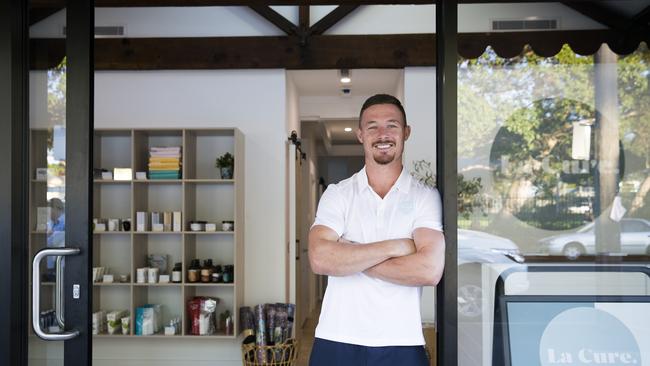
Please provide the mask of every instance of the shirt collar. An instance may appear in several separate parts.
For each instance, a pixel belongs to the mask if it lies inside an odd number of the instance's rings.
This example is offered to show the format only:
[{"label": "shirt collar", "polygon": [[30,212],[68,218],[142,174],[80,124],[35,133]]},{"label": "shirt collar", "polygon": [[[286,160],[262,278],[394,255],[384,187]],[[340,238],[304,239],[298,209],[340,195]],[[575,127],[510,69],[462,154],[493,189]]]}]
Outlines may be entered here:
[{"label": "shirt collar", "polygon": [[[412,176],[406,171],[405,167],[403,167],[399,177],[391,189],[396,189],[405,193],[408,193],[411,185]],[[358,172],[357,180],[357,184],[360,191],[362,191],[365,189],[371,189],[369,184],[365,166]]]}]

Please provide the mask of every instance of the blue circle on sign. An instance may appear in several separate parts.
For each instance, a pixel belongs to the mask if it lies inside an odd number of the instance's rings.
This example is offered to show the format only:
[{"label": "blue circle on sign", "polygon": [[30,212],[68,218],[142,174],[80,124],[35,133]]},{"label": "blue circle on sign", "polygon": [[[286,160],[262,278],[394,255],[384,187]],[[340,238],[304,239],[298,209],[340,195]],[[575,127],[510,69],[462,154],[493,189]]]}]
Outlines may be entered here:
[{"label": "blue circle on sign", "polygon": [[579,307],[564,311],[552,319],[546,327],[541,337],[539,355],[542,366],[560,365],[564,364],[575,365],[600,365],[619,366],[640,365],[641,361],[640,349],[631,331],[618,318],[607,312],[595,308],[585,307]]}]

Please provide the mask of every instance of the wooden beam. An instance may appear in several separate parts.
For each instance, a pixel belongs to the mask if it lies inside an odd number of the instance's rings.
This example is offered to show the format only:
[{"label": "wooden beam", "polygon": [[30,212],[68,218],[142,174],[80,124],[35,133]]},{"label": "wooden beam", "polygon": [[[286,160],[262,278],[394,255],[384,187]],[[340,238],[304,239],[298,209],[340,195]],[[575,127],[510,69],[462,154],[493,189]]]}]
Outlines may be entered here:
[{"label": "wooden beam", "polygon": [[252,8],[251,9],[284,32],[288,35],[293,35],[298,34],[298,27],[288,20],[283,16],[268,6],[253,5],[248,7]]},{"label": "wooden beam", "polygon": [[[96,70],[222,69],[275,68],[300,69],[381,68],[399,68],[407,66],[435,66],[435,34],[403,34],[399,35],[382,35],[310,36],[308,44],[301,44],[299,36],[263,37],[164,38],[106,38],[96,39]],[[478,58],[490,45],[500,57],[513,57],[519,55],[526,44],[530,45],[536,54],[546,57],[553,56],[566,44],[580,55],[592,55],[606,42],[617,54],[627,54],[637,49],[640,41],[650,42],[650,33],[622,38],[620,34],[609,30],[585,30],[579,31],[500,32],[488,33],[462,33],[458,35],[458,54],[465,58]],[[65,41],[61,39],[31,39],[30,64],[33,69],[46,69],[57,65],[65,55]]]},{"label": "wooden beam", "polygon": [[[402,68],[408,66],[432,66],[435,61],[435,39],[433,34],[409,34],[407,35],[357,35],[335,36],[311,36],[308,45],[302,47],[299,43],[297,37],[227,37],[205,38],[168,38],[96,39],[95,54],[95,70],[152,70],[175,69],[239,69],[262,68],[311,69],[356,68]],[[65,42],[61,39],[31,39],[31,67],[35,69],[46,69],[58,64],[65,54]]]},{"label": "wooden beam", "polygon": [[342,19],[357,8],[358,8],[358,5],[340,5],[321,19],[310,28],[310,34],[315,35],[321,35],[331,27]]},{"label": "wooden beam", "polygon": [[303,6],[299,6],[299,27],[301,31],[306,32],[310,27],[310,10],[309,6],[301,5]]}]

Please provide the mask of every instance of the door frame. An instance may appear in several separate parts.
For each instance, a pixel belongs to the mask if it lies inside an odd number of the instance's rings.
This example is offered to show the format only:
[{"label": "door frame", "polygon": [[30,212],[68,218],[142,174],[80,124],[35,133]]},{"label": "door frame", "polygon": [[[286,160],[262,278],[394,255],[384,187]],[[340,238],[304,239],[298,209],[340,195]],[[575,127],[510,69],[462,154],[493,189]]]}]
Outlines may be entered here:
[{"label": "door frame", "polygon": [[[79,331],[79,336],[64,342],[64,365],[69,366],[92,365],[92,294],[93,290],[92,273],[93,243],[92,238],[93,197],[93,158],[94,104],[94,0],[67,0],[66,25],[67,30],[66,49],[67,60],[66,121],[66,199],[65,212],[67,225],[66,230],[66,246],[81,248],[81,254],[67,258],[64,277],[65,324]],[[79,298],[73,298],[72,284],[79,285],[81,290]]]},{"label": "door frame", "polygon": [[28,82],[27,2],[18,0],[2,1],[0,8],[0,80],[6,80],[0,87],[0,119],[2,134],[0,134],[0,168],[3,173],[0,178],[0,267],[4,272],[0,279],[0,298],[7,300],[0,301],[0,365],[27,365],[27,321],[29,312],[27,308],[27,259],[28,225],[26,220],[28,211],[28,169],[27,165],[28,129],[28,103],[29,99]]},{"label": "door frame", "polygon": [[[28,328],[31,324],[28,296],[28,274],[30,269],[28,247],[28,188],[30,179],[29,164],[29,39],[28,1],[18,0],[2,1],[0,11],[0,78],[11,81],[0,86],[0,125],[4,133],[0,134],[0,167],[4,173],[0,179],[0,267],[4,272],[0,279],[0,297],[9,300],[0,302],[0,364],[11,366],[26,365],[28,357]],[[91,262],[92,258],[92,180],[94,73],[94,1],[76,0],[67,4],[67,28],[66,51],[67,57],[66,134],[66,221],[70,223],[66,229],[66,245],[81,248],[81,254],[67,259],[65,274],[66,328],[78,329],[81,335],[64,343],[64,365],[69,366],[92,365],[92,326],[91,322],[92,302]],[[79,284],[81,289],[80,298],[73,299],[72,284]]]}]

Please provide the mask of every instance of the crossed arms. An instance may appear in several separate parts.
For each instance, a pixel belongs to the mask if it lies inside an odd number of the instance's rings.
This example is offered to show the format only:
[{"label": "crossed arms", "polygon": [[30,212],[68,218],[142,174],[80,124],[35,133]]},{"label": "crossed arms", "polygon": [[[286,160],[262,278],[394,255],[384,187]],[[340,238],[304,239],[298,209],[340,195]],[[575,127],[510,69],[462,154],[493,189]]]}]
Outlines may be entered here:
[{"label": "crossed arms", "polygon": [[413,239],[406,238],[381,241],[362,245],[350,243],[339,237],[335,231],[326,226],[316,224],[309,233],[309,257],[312,270],[318,274],[336,276],[344,276],[363,272],[367,275],[400,285],[415,286],[436,285],[440,280],[444,266],[444,238],[441,232],[426,228],[419,228],[413,231]]}]

